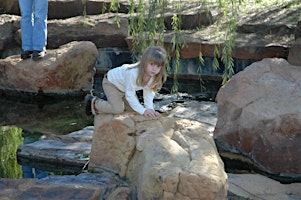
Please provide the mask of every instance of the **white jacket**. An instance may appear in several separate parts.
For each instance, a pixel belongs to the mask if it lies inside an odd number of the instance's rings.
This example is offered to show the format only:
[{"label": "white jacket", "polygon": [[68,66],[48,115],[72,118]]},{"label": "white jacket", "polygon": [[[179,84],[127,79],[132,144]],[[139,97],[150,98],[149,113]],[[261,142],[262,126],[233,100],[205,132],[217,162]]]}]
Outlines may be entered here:
[{"label": "white jacket", "polygon": [[[130,67],[137,64],[125,64],[119,67],[109,70],[107,76],[108,80],[120,90],[125,93],[125,97],[132,109],[139,113],[140,113],[142,116],[146,109],[154,109],[153,106],[153,101],[155,94],[156,93],[152,91],[150,87],[152,82],[154,78],[152,76],[148,83],[145,87],[138,86],[136,83],[137,78],[138,74],[138,68],[135,67],[133,68]],[[143,92],[144,106],[140,104],[140,103],[135,92],[139,90],[143,90]]]}]

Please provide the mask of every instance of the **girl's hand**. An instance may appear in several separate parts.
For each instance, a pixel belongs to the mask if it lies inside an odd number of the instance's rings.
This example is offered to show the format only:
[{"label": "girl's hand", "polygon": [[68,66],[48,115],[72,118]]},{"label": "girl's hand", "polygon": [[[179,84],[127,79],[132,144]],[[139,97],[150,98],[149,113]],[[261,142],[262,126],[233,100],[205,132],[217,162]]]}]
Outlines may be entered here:
[{"label": "girl's hand", "polygon": [[142,115],[149,118],[153,118],[160,117],[161,116],[159,112],[158,114],[158,112],[151,109],[147,109],[149,110],[145,110],[144,114]]}]

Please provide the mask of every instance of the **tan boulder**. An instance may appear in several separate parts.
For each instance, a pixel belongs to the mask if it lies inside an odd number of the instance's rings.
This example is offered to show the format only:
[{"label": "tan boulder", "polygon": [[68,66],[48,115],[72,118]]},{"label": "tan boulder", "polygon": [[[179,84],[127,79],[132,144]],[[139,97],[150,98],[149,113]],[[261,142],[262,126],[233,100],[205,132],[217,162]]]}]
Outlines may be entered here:
[{"label": "tan boulder", "polygon": [[93,78],[95,72],[94,67],[98,54],[96,46],[92,42],[84,41],[82,42],[72,42],[63,46],[55,50],[47,50],[47,53],[43,59],[39,61],[34,61],[31,59],[21,60],[20,55],[11,56],[4,59],[0,59],[0,72],[1,76],[0,83],[1,90],[14,91],[14,90],[32,93],[46,94],[67,94],[80,93],[84,90],[90,90],[92,86]]},{"label": "tan boulder", "polygon": [[241,72],[233,76],[230,81],[219,90],[216,98],[218,106],[218,117],[216,126],[214,132],[214,137],[219,150],[229,152],[241,154],[251,159],[258,168],[268,173],[284,176],[300,176],[301,172],[301,159],[300,155],[301,149],[301,95],[300,91],[301,79],[301,72],[300,68],[289,64],[285,59],[265,59],[259,62],[254,63]]},{"label": "tan boulder", "polygon": [[182,199],[225,199],[227,195],[227,175],[224,170],[223,162],[219,156],[212,137],[203,125],[198,122],[185,119],[178,119],[171,117],[163,117],[156,119],[147,119],[140,115],[128,112],[121,115],[100,114],[94,117],[94,132],[90,157],[89,171],[97,171],[105,169],[113,171],[124,177],[128,178],[137,188],[138,199]]}]

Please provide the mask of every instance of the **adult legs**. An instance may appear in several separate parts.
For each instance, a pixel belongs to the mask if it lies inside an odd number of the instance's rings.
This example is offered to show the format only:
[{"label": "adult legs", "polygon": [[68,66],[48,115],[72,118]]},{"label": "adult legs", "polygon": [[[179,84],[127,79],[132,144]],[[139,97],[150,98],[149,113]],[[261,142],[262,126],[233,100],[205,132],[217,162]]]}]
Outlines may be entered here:
[{"label": "adult legs", "polygon": [[[34,10],[34,16],[33,35],[33,50],[40,51],[44,51],[46,50],[47,36],[47,22],[48,4],[48,0],[33,0],[34,2],[33,8]],[[26,0],[19,0],[22,1],[28,1]]]},{"label": "adult legs", "polygon": [[19,0],[19,5],[21,13],[21,33],[22,45],[22,49],[25,51],[32,51],[33,49],[32,39],[33,37],[33,0]]}]

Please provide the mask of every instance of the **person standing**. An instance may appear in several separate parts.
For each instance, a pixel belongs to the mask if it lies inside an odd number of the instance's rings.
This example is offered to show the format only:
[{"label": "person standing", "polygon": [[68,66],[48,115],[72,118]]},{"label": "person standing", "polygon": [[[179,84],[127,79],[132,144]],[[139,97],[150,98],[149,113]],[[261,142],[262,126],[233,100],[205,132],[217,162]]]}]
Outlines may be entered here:
[{"label": "person standing", "polygon": [[37,60],[42,59],[45,55],[46,51],[47,37],[47,22],[48,4],[48,0],[18,0],[21,14],[21,30],[22,48],[21,59],[26,59],[31,58],[31,54],[33,60]]}]

